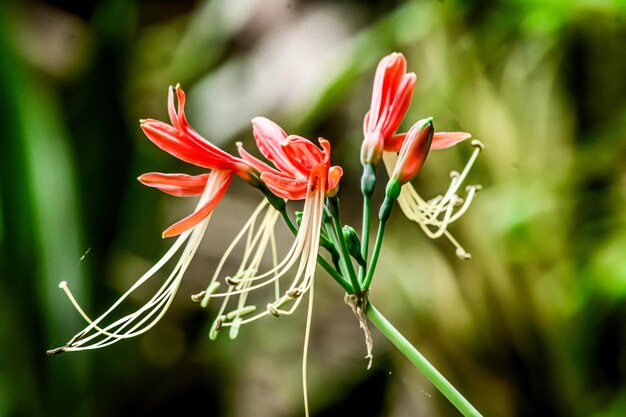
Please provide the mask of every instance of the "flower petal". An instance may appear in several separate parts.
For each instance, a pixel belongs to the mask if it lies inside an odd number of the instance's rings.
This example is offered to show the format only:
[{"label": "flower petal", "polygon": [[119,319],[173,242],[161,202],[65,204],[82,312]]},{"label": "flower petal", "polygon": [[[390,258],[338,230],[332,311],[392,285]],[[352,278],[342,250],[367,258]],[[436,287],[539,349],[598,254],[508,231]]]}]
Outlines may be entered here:
[{"label": "flower petal", "polygon": [[234,158],[227,154],[229,158],[225,158],[222,151],[218,153],[209,148],[201,147],[187,135],[183,132],[165,123],[155,120],[149,119],[141,121],[141,128],[148,138],[156,145],[163,150],[184,161],[204,168],[225,170],[224,169],[232,169]]},{"label": "flower petal", "polygon": [[471,134],[466,132],[436,132],[433,136],[431,147],[431,149],[443,149],[451,147],[458,143],[471,138]]},{"label": "flower petal", "polygon": [[285,156],[298,172],[305,177],[309,176],[312,169],[318,165],[324,163],[325,157],[321,149],[307,139],[296,135],[290,135],[281,145]]},{"label": "flower petal", "polygon": [[281,145],[288,136],[279,125],[269,119],[262,117],[256,117],[252,119],[253,133],[258,148],[265,158],[271,161],[280,171],[294,173],[296,169],[285,156]]},{"label": "flower petal", "polygon": [[394,134],[402,121],[410,105],[416,79],[416,75],[414,73],[410,73],[404,75],[393,99],[388,108],[388,112],[384,116],[384,120],[379,124],[382,130],[383,137],[386,138]]},{"label": "flower petal", "polygon": [[233,176],[231,171],[230,175],[226,176],[215,192],[203,206],[190,215],[179,221],[168,228],[163,233],[163,238],[176,236],[194,227],[207,217],[213,210],[223,197]]},{"label": "flower petal", "polygon": [[291,200],[300,200],[306,197],[308,185],[308,178],[302,178],[296,179],[288,177],[282,174],[280,176],[270,172],[265,172],[261,175],[261,179],[276,196]]},{"label": "flower petal", "polygon": [[[445,149],[451,147],[467,139],[471,138],[471,134],[466,132],[435,132],[432,139],[430,150]],[[406,136],[406,132],[402,133],[396,134],[386,140],[384,146],[384,151],[389,152],[399,152],[399,151]]]},{"label": "flower petal", "polygon": [[328,178],[326,188],[326,192],[329,192],[335,189],[338,185],[343,174],[343,169],[339,166],[332,166],[328,172]]},{"label": "flower petal", "polygon": [[241,158],[249,163],[259,170],[261,173],[268,172],[272,172],[276,174],[280,174],[280,172],[274,168],[271,167],[265,163],[249,153],[244,149],[241,142],[237,142],[238,151]]},{"label": "flower petal", "polygon": [[156,188],[165,193],[176,196],[183,197],[194,196],[201,195],[209,178],[209,174],[205,174],[194,176],[183,174],[146,173],[137,178],[141,183],[147,186]]}]

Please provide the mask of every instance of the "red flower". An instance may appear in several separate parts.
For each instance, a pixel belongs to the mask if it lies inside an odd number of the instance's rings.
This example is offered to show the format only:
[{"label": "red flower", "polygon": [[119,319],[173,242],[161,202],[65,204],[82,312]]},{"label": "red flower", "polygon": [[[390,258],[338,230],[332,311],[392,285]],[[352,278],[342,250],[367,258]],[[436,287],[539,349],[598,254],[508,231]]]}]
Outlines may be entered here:
[{"label": "red flower", "polygon": [[261,117],[252,119],[254,137],[262,154],[275,165],[277,169],[272,168],[248,153],[238,143],[240,156],[261,171],[261,180],[277,196],[291,200],[299,200],[304,199],[319,188],[325,193],[333,193],[336,189],[343,172],[342,168],[338,166],[330,166],[330,145],[328,141],[322,138],[318,139],[322,149],[314,145],[311,141],[296,135],[287,136],[285,132],[275,123],[268,119]]},{"label": "red flower", "polygon": [[406,73],[406,61],[403,55],[399,53],[392,53],[381,60],[377,68],[374,83],[371,106],[364,119],[364,139],[361,151],[361,163],[366,164],[377,164],[381,158],[385,143],[388,139],[392,137],[398,128],[410,104],[416,78],[415,73]]},{"label": "red flower", "polygon": [[[200,135],[189,125],[184,112],[185,94],[181,88],[177,85],[176,90],[179,108],[175,107],[173,90],[170,86],[168,97],[168,109],[171,125],[154,119],[141,120],[141,127],[147,137],[161,149],[184,161],[195,165],[224,173],[218,177],[220,181],[214,192],[203,205],[190,215],[166,229],[162,237],[169,237],[178,235],[194,227],[207,217],[223,197],[235,173],[253,185],[257,185],[259,180],[259,173],[253,166],[241,159],[233,156],[215,146]],[[191,176],[183,174],[173,174],[149,173],[138,177],[143,184],[177,196],[193,196],[200,195],[206,186],[210,174]]]}]

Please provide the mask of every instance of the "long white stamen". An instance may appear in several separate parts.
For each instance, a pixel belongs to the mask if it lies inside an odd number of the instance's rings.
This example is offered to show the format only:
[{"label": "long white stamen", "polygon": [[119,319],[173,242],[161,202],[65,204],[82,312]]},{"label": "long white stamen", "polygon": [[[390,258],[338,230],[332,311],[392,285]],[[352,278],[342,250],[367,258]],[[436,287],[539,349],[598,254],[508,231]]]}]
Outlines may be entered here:
[{"label": "long white stamen", "polygon": [[[480,186],[474,185],[467,187],[467,196],[463,200],[457,195],[458,191],[468,174],[483,146],[481,142],[474,140],[471,145],[475,148],[465,167],[461,173],[451,172],[451,181],[445,193],[427,201],[421,198],[410,183],[404,184],[401,189],[401,193],[397,200],[399,205],[407,217],[418,224],[428,237],[434,239],[444,236],[455,246],[457,255],[463,259],[469,259],[470,256],[450,233],[447,227],[460,218],[467,210]],[[385,152],[383,158],[387,171],[391,176],[397,160],[397,154]]]},{"label": "long white stamen", "polygon": [[[60,285],[76,309],[89,324],[86,328],[80,332],[62,349],[66,351],[92,349],[109,345],[120,340],[136,336],[145,332],[154,326],[165,313],[171,304],[186,271],[200,243],[210,219],[210,215],[191,230],[184,232],[160,260],[143,275],[104,313],[94,320],[90,319],[73,296],[65,283]],[[106,326],[98,325],[103,321],[132,293],[156,274],[162,267],[166,265],[186,242],[186,245],[180,258],[166,280],[150,300],[133,313],[127,315]],[[202,207],[230,174],[215,170],[210,176],[196,210]]]},{"label": "long white stamen", "polygon": [[[216,323],[221,327],[233,327],[235,337],[240,326],[269,315],[281,316],[293,314],[303,299],[302,295],[311,290],[316,265],[324,205],[324,184],[318,184],[317,191],[309,194],[305,200],[300,228],[295,240],[284,259],[278,263],[276,259],[276,248],[273,227],[278,213],[274,211],[270,217],[270,209],[254,234],[247,242],[246,252],[237,273],[226,281],[231,284],[226,292],[209,294],[210,298],[224,297],[218,316],[224,319]],[[244,318],[242,314],[237,314],[241,309],[251,307],[244,304],[251,292],[274,283],[273,300],[256,313]],[[262,273],[256,273],[269,244],[271,248],[274,267]],[[281,278],[289,273],[296,264],[298,264],[291,283],[282,294],[278,285]],[[245,233],[250,233],[254,226],[254,221],[249,221],[235,239],[232,248],[242,239]],[[240,296],[235,310],[225,314],[225,307],[231,296]],[[211,336],[216,336],[218,331],[212,330]],[[231,254],[227,252],[225,257]]]}]

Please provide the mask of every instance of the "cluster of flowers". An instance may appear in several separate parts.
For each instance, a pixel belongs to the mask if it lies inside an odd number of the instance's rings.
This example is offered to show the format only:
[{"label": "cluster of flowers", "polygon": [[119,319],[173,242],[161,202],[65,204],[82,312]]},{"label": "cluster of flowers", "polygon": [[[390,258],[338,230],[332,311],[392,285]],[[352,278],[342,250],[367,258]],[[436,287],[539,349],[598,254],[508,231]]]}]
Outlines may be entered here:
[{"label": "cluster of flowers", "polygon": [[[252,119],[253,135],[260,152],[272,166],[249,153],[238,142],[238,157],[220,149],[198,134],[189,124],[185,115],[185,92],[178,86],[169,90],[168,105],[170,124],[153,119],[141,120],[141,127],[146,136],[161,149],[185,162],[208,169],[209,173],[198,175],[148,173],[139,177],[141,183],[175,196],[186,197],[200,196],[194,212],[166,229],[163,237],[178,237],[167,253],[103,314],[92,320],[82,309],[64,281],[60,286],[88,324],[63,347],[48,351],[52,354],[98,348],[144,333],[157,323],[172,303],[185,273],[200,244],[213,211],[225,194],[233,177],[237,176],[263,193],[264,198],[225,252],[206,290],[191,297],[205,308],[211,299],[222,298],[222,303],[209,333],[213,339],[223,327],[230,327],[230,337],[235,338],[241,325],[267,315],[289,315],[296,309],[305,294],[312,291],[316,266],[319,262],[350,294],[364,294],[369,289],[377,252],[367,270],[367,232],[363,235],[362,252],[346,257],[345,242],[340,228],[334,231],[323,225],[338,221],[328,201],[335,200],[343,170],[330,164],[330,142],[320,137],[318,146],[302,136],[289,135],[273,121],[260,117]],[[445,193],[429,201],[423,200],[409,183],[420,170],[430,149],[444,149],[471,137],[463,132],[435,132],[432,118],[420,120],[405,133],[399,133],[398,129],[410,104],[416,76],[406,72],[406,59],[400,54],[394,53],[382,59],[376,73],[370,110],[364,118],[364,138],[361,151],[361,161],[364,167],[362,190],[367,200],[372,194],[375,183],[375,167],[382,159],[389,173],[385,201],[397,201],[408,218],[418,223],[430,238],[445,236],[456,246],[458,255],[463,258],[470,257],[451,235],[446,227],[465,213],[479,186],[469,186],[465,198],[460,198],[457,193],[482,146],[478,141],[472,142],[475,150],[463,172],[452,174],[452,181]],[[151,299],[136,311],[114,320],[109,318],[127,297],[178,255],[177,260],[167,278]],[[296,237],[283,260],[278,261],[274,232],[277,219],[282,216]],[[235,274],[223,278],[221,271],[234,249],[243,243],[245,247],[241,263]],[[261,308],[248,300],[251,291],[268,286],[273,289],[271,301]],[[295,225],[287,212],[286,201],[304,200],[304,206]],[[333,257],[334,267],[318,254],[321,247],[327,248]],[[261,272],[262,262],[269,252],[274,266]],[[358,259],[363,273],[357,278],[353,271],[352,258]],[[381,210],[380,221],[384,223],[389,216],[391,204]],[[287,276],[291,277],[288,285],[280,284]]]}]

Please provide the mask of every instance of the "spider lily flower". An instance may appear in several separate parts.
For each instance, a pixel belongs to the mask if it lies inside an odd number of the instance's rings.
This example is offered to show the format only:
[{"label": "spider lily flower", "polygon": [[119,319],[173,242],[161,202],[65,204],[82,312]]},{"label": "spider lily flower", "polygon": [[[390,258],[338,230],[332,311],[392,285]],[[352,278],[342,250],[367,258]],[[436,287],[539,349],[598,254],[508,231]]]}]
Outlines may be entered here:
[{"label": "spider lily flower", "polygon": [[461,246],[448,230],[448,226],[460,218],[468,209],[475,195],[480,189],[480,185],[470,185],[466,187],[467,195],[463,199],[457,194],[481,150],[485,147],[479,140],[473,140],[471,144],[475,149],[465,167],[461,173],[451,172],[451,181],[445,193],[427,201],[421,198],[410,182],[418,173],[430,149],[444,149],[452,146],[471,137],[470,133],[460,132],[434,132],[431,119],[424,119],[412,127],[406,134],[396,135],[391,141],[386,144],[383,158],[390,180],[386,193],[397,199],[399,206],[407,217],[418,224],[429,238],[435,239],[444,236],[455,246],[457,256],[462,259],[468,259],[472,256]]},{"label": "spider lily flower", "polygon": [[[235,173],[254,186],[260,186],[259,171],[252,165],[244,160],[233,156],[221,150],[199,135],[188,123],[184,111],[185,95],[181,88],[177,86],[178,109],[175,107],[173,89],[169,88],[168,109],[171,125],[153,119],[141,120],[141,127],[148,138],[160,148],[184,161],[213,170],[209,173],[195,176],[183,174],[148,173],[138,177],[142,183],[172,195],[184,197],[200,196],[199,202],[193,213],[171,226],[163,233],[163,237],[178,236],[173,245],[161,259],[151,268],[101,316],[93,320],[84,312],[72,294],[65,282],[60,285],[84,319],[88,322],[88,326],[80,332],[65,346],[49,353],[57,353],[68,351],[99,348],[143,333],[155,325],[170,306],[184,275],[201,241],[213,210],[223,197]],[[127,297],[151,278],[169,262],[178,252],[183,252],[166,280],[152,298],[141,308],[106,325],[100,324],[110,317]]]},{"label": "spider lily flower", "polygon": [[[154,119],[141,120],[141,128],[150,140],[163,150],[184,161],[195,165],[224,173],[224,179],[217,191],[200,209],[165,230],[163,237],[176,236],[193,227],[208,216],[223,196],[235,173],[253,186],[260,186],[259,174],[258,170],[244,160],[231,155],[215,146],[196,132],[188,123],[184,109],[186,97],[184,92],[178,84],[176,90],[178,105],[176,109],[173,90],[170,86],[168,94],[168,109],[171,125]],[[165,192],[176,195],[195,195],[205,178],[204,176],[193,177],[180,174],[170,174],[150,173],[139,177],[140,181],[146,185],[157,188]]]},{"label": "spider lily flower", "polygon": [[[261,181],[277,196],[290,200],[305,200],[300,226],[294,242],[283,260],[275,263],[274,268],[262,273],[258,272],[259,263],[247,259],[259,259],[267,249],[267,242],[272,242],[274,237],[269,234],[276,216],[262,221],[255,233],[252,219],[244,228],[249,234],[249,240],[260,244],[250,245],[252,253],[245,257],[236,275],[225,280],[229,286],[228,291],[217,293],[218,282],[214,280],[204,293],[199,294],[197,298],[205,305],[212,298],[240,296],[238,307],[231,315],[224,313],[224,302],[212,330],[214,334],[223,326],[239,326],[270,314],[276,316],[293,314],[306,292],[311,292],[320,242],[320,235],[326,196],[335,194],[343,171],[339,166],[330,166],[330,143],[323,138],[319,139],[321,149],[305,138],[293,135],[289,136],[275,123],[266,118],[256,118],[252,120],[254,136],[260,151],[273,164],[274,168],[250,154],[238,143],[240,156],[261,172]],[[274,286],[274,299],[260,311],[245,306],[240,302],[251,292],[270,285]],[[295,266],[297,270],[291,282],[283,292],[276,284],[281,278],[289,273]],[[245,318],[240,318],[239,313],[250,314]],[[228,250],[220,264],[230,255]]]},{"label": "spider lily flower", "polygon": [[406,60],[401,53],[392,53],[381,60],[377,68],[374,83],[371,106],[364,119],[364,139],[361,150],[361,161],[363,165],[369,164],[376,165],[379,161],[386,143],[396,132],[409,106],[414,88],[416,77],[415,73],[406,73]]},{"label": "spider lily flower", "polygon": [[[93,349],[108,346],[121,340],[137,336],[152,328],[163,316],[171,304],[186,271],[203,237],[211,215],[210,211],[201,221],[191,228],[181,233],[172,246],[162,258],[133,284],[104,314],[93,320],[85,313],[69,289],[66,282],[62,282],[60,286],[65,292],[75,307],[88,324],[82,331],[77,334],[63,347],[51,350],[48,354],[56,354],[68,351],[75,351]],[[134,312],[112,320],[110,318],[124,301],[131,294],[157,274],[180,251],[180,256],[167,278],[151,299],[140,308]],[[229,177],[229,172],[216,170],[206,176],[206,183],[194,214],[205,208],[214,197],[220,193]],[[196,193],[195,183],[199,179],[193,178],[194,186],[190,187],[188,182],[175,189],[169,189],[174,193]],[[111,324],[101,324],[106,320]]]}]

